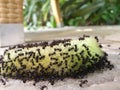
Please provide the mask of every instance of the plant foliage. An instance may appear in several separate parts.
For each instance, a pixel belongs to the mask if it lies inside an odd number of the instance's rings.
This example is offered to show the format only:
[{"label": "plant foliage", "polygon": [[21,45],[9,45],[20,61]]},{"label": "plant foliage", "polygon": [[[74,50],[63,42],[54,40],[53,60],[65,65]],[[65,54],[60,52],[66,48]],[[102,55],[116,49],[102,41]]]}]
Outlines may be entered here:
[{"label": "plant foliage", "polygon": [[[61,12],[63,19],[65,27],[66,26],[72,26],[89,25],[109,25],[120,24],[120,0],[59,0],[60,2]],[[56,27],[55,19],[54,18],[51,11],[50,4],[50,0],[26,0],[24,6],[24,23],[26,26],[35,28],[41,26]]]}]

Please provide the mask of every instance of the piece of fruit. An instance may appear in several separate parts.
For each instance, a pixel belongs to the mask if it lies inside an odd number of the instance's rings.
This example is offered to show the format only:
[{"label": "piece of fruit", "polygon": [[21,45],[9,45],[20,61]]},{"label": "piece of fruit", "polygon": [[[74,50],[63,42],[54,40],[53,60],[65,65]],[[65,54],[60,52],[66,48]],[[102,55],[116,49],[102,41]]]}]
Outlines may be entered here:
[{"label": "piece of fruit", "polygon": [[33,79],[54,77],[65,77],[69,76],[71,77],[75,77],[84,73],[87,73],[95,70],[99,68],[103,68],[109,64],[107,60],[107,54],[103,51],[101,49],[99,44],[98,43],[96,38],[92,37],[84,36],[84,37],[77,39],[76,39],[56,40],[51,42],[44,42],[32,44],[22,45],[18,45],[5,51],[4,55],[2,56],[3,58],[1,64],[0,70],[0,74],[4,76],[5,77],[17,78],[22,79],[22,78]]}]

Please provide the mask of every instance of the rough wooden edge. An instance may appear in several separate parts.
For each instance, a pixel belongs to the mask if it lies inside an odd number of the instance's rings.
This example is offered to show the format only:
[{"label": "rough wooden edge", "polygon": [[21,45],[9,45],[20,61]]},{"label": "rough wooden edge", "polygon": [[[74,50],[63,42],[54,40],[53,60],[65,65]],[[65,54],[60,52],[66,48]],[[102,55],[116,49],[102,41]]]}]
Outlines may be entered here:
[{"label": "rough wooden edge", "polygon": [[25,30],[25,41],[27,42],[38,41],[47,40],[58,39],[56,38],[60,39],[58,38],[69,37],[80,36],[84,34],[95,36],[99,36],[104,37],[115,34],[120,33],[120,26],[85,26],[83,27],[72,27],[56,28],[43,29],[35,30],[30,30],[32,31]]}]

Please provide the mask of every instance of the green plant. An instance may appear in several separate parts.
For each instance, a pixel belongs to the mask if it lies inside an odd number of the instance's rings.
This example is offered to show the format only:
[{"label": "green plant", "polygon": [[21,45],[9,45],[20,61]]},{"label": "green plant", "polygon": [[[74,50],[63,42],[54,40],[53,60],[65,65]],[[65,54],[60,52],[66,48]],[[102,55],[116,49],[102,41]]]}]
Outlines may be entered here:
[{"label": "green plant", "polygon": [[[72,26],[89,25],[109,25],[120,24],[120,1],[118,0],[59,0],[60,2],[61,11],[64,23],[64,26]],[[24,25],[30,28],[36,29],[38,27],[43,26],[52,27],[56,27],[56,23],[54,18],[51,12],[50,1],[51,0],[26,0],[26,3],[24,5]]]},{"label": "green plant", "polygon": [[65,25],[79,26],[82,25],[104,25],[119,24],[120,22],[120,10],[119,12],[120,8],[120,4],[119,6],[120,1],[116,0],[78,0],[80,1],[76,0],[69,0],[67,1],[63,1],[65,2],[61,4],[61,9],[63,10],[62,13]]},{"label": "green plant", "polygon": [[[105,3],[104,0],[78,0],[80,1],[76,0],[68,0],[70,1],[66,1],[61,8],[62,10],[64,7],[64,11],[62,11],[63,15],[64,21],[68,21],[64,23],[67,25],[72,25],[69,23],[71,22],[71,18],[74,22],[77,22],[77,24],[75,23],[73,25],[76,24],[74,25],[85,25],[86,24],[86,20],[94,13],[100,8],[104,6]],[[71,1],[73,2],[70,2]]]},{"label": "green plant", "polygon": [[92,21],[93,21],[92,24],[97,23],[95,24],[102,25],[104,25],[102,24],[107,25],[120,24],[120,16],[119,18],[120,14],[120,10],[119,12],[120,8],[120,4],[119,6],[120,1],[116,0],[105,0],[105,4],[104,7],[100,8],[97,12],[92,15],[91,18],[93,18]]},{"label": "green plant", "polygon": [[45,26],[47,21],[49,20],[50,16],[50,0],[26,0],[26,1],[24,5],[24,23],[27,27],[28,25],[28,28],[32,28],[31,27],[35,29],[36,28],[39,26]]}]

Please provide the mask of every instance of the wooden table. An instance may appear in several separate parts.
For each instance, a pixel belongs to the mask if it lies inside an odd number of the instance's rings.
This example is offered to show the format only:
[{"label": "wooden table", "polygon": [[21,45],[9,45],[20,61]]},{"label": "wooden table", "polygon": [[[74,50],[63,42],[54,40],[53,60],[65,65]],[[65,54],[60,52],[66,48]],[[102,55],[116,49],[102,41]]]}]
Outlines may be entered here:
[{"label": "wooden table", "polygon": [[[83,87],[81,87],[79,86],[80,82],[81,79],[77,79],[67,78],[62,81],[56,81],[54,85],[52,85],[47,81],[41,81],[36,84],[36,86],[33,86],[34,81],[29,81],[24,84],[23,82],[19,80],[14,80],[10,79],[9,78],[7,83],[4,87],[1,82],[0,85],[0,90],[40,90],[40,88],[44,85],[48,86],[46,90],[120,90],[120,48],[120,32],[119,30],[113,31],[113,30],[109,32],[103,31],[90,31],[92,32],[87,34],[95,35],[99,35],[100,43],[102,43],[103,47],[103,50],[107,52],[109,56],[108,55],[108,60],[109,60],[114,64],[115,68],[112,70],[111,71],[109,70],[101,72],[97,72],[87,75],[87,77],[83,78],[83,80],[86,79],[88,80],[88,83],[83,85]],[[75,30],[71,31],[65,34],[61,32],[61,36],[62,38],[66,36],[65,35],[68,37],[74,36],[75,34],[76,36],[81,35],[86,33],[85,31],[84,33],[79,30]],[[1,48],[0,51],[2,54],[4,48]],[[38,36],[40,36],[41,35],[37,36],[37,40],[42,38]],[[49,35],[50,31],[47,31],[46,34]],[[54,30],[54,34],[56,34],[59,32],[55,31]],[[58,37],[54,36],[51,37],[55,39]],[[47,37],[43,39],[47,39],[45,40],[49,39]],[[34,38],[33,38],[32,42],[36,39]],[[32,34],[28,33],[29,35],[33,35]],[[30,38],[29,36],[27,36],[27,38],[29,37],[30,40]],[[75,31],[76,31],[76,34],[75,33]],[[74,31],[74,35],[73,33]],[[32,39],[32,36],[31,38]]]}]

